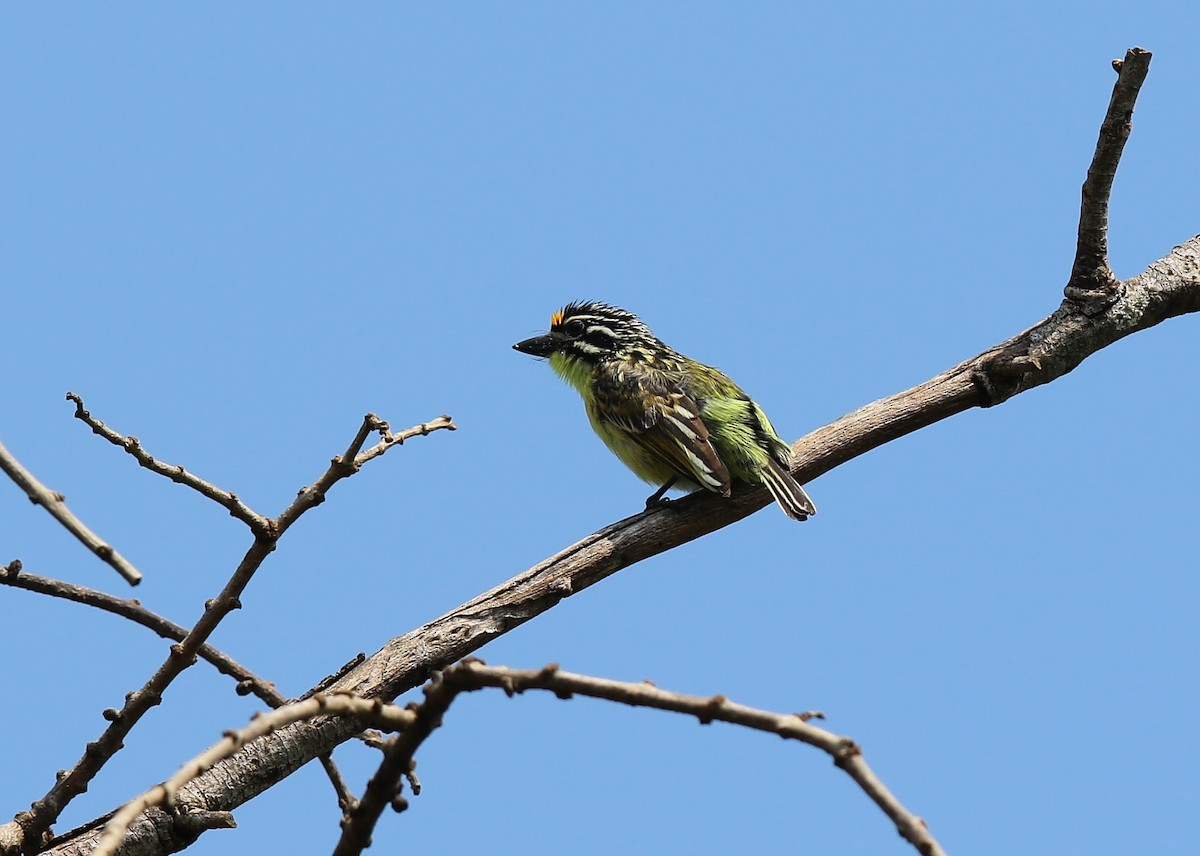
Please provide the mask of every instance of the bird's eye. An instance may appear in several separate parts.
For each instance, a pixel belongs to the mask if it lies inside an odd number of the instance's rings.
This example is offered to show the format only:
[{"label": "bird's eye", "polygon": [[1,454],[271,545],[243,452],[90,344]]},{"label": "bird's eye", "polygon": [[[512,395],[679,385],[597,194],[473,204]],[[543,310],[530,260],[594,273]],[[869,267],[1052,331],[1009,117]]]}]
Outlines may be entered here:
[{"label": "bird's eye", "polygon": [[566,323],[563,328],[565,333],[573,338],[581,336],[585,330],[585,323],[577,318]]}]

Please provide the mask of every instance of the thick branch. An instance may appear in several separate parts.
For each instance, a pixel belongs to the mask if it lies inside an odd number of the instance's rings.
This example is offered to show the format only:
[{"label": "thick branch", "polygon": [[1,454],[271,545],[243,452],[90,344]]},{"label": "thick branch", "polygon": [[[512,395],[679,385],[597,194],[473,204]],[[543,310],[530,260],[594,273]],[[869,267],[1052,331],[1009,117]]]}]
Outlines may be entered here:
[{"label": "thick branch", "polygon": [[[1068,373],[1088,356],[1123,337],[1177,315],[1200,311],[1200,239],[1199,235],[1121,286],[1119,298],[1102,317],[1086,317],[1068,302],[1043,322],[918,386],[865,406],[793,443],[795,475],[803,484],[878,446],[970,408],[993,405]],[[393,697],[420,684],[428,674],[472,653],[482,645],[623,568],[742,519],[771,502],[765,489],[742,487],[729,500],[701,492],[612,524],[443,616],[391,641],[334,686],[366,696]]]},{"label": "thick branch", "polygon": [[32,502],[43,507],[73,535],[91,551],[112,567],[131,585],[137,585],[142,579],[141,573],[119,553],[91,530],[66,507],[63,495],[49,489],[39,481],[12,456],[4,446],[0,443],[0,467],[27,495]]},{"label": "thick branch", "polygon": [[[386,730],[396,730],[410,725],[415,719],[415,714],[395,706],[340,694],[330,695],[318,694],[314,697],[266,713],[256,714],[249,726],[236,731],[227,731],[223,739],[183,765],[173,776],[121,807],[106,824],[92,852],[97,856],[113,856],[132,822],[149,808],[164,806],[173,811],[177,809],[176,798],[180,788],[248,742],[273,733],[284,725],[324,715],[345,715]],[[182,816],[191,816],[191,811],[181,812]]]}]

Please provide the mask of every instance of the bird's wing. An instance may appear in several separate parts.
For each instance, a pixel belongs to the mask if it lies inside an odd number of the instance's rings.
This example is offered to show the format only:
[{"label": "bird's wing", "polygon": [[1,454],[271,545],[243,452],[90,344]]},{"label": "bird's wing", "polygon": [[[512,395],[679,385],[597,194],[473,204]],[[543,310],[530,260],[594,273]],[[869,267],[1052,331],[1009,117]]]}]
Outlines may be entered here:
[{"label": "bird's wing", "polygon": [[604,420],[625,432],[637,443],[681,476],[713,492],[730,495],[731,475],[712,444],[708,428],[700,418],[700,406],[663,372],[627,364],[620,364],[600,373],[593,388],[597,410]]}]

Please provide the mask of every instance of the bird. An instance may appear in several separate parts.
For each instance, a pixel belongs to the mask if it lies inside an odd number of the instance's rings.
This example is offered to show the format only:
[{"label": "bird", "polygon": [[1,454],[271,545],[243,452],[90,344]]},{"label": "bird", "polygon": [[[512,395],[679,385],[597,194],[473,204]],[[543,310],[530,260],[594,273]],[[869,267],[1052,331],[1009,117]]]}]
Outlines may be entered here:
[{"label": "bird", "polygon": [[633,312],[592,300],[572,302],[552,314],[549,331],[512,345],[519,352],[548,360],[550,367],[581,395],[592,428],[615,455],[640,478],[660,487],[646,502],[647,508],[658,505],[671,487],[690,491],[703,489],[729,498],[734,481],[765,486],[781,509],[792,519],[802,521],[817,512],[814,503],[789,471],[792,455],[789,445],[781,439],[760,406],[720,370],[688,358],[664,343]]}]

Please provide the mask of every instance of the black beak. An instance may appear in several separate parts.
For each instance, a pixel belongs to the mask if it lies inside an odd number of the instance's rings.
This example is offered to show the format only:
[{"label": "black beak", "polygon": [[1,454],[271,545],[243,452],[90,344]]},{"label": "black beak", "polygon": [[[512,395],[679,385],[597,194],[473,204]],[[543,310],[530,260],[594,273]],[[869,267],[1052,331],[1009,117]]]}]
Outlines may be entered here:
[{"label": "black beak", "polygon": [[558,337],[551,333],[524,340],[513,345],[514,349],[523,353],[537,357],[546,357],[558,349]]}]

